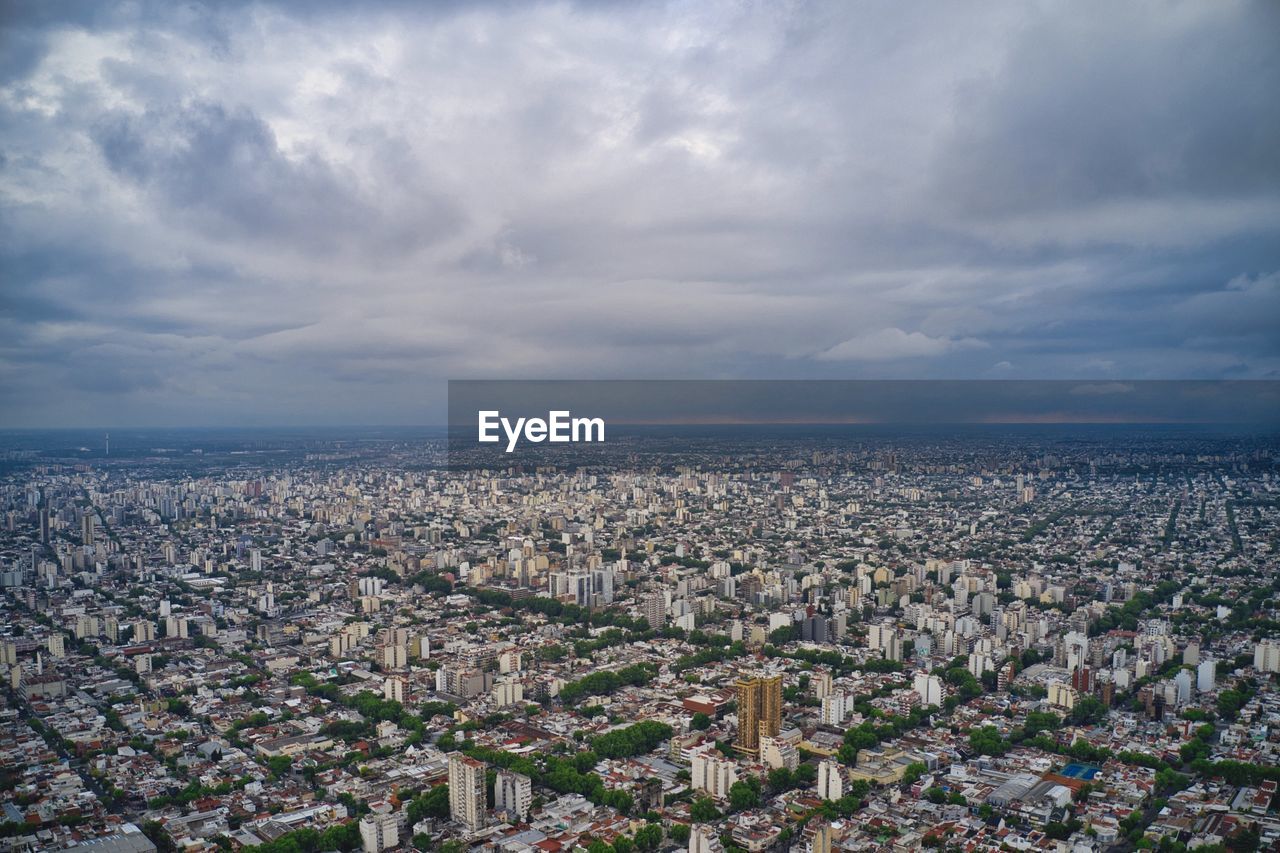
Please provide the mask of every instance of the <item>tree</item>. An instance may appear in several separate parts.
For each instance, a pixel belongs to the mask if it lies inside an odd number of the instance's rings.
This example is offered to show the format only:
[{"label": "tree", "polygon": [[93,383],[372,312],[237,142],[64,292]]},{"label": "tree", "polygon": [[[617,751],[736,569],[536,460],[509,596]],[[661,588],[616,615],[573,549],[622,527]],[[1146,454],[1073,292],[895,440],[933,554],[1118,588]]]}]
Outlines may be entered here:
[{"label": "tree", "polygon": [[1180,746],[1179,753],[1181,759],[1184,764],[1189,764],[1201,759],[1207,759],[1210,754],[1210,749],[1209,745],[1199,738],[1195,738]]},{"label": "tree", "polygon": [[669,834],[672,840],[681,845],[687,845],[690,834],[690,826],[680,823],[673,823],[669,830]]},{"label": "tree", "polygon": [[902,781],[905,785],[911,785],[918,781],[927,771],[927,766],[920,762],[912,762],[906,767]]},{"label": "tree", "polygon": [[984,726],[971,731],[969,740],[971,749],[979,755],[996,756],[1002,755],[1009,750],[1009,743],[1001,737],[998,730],[993,726]]},{"label": "tree", "polygon": [[[636,832],[634,840],[636,848],[641,851],[655,851],[661,845],[663,838],[663,831],[660,825],[650,823]],[[618,849],[615,843],[615,850],[619,853],[627,853]]]},{"label": "tree", "polygon": [[714,803],[710,798],[704,797],[700,797],[692,803],[690,814],[692,820],[699,823],[711,822],[719,819],[721,815]]},{"label": "tree", "polygon": [[1068,716],[1068,721],[1077,725],[1095,724],[1106,718],[1108,710],[1106,705],[1097,698],[1090,696],[1082,696],[1076,702]]},{"label": "tree", "polygon": [[759,781],[753,778],[749,781],[755,782],[754,786],[747,781],[737,781],[729,789],[730,810],[736,812],[758,807],[760,803]]},{"label": "tree", "polygon": [[449,787],[447,783],[435,786],[425,793],[413,799],[407,807],[407,816],[410,827],[427,817],[441,819],[448,818],[450,813],[449,796]]},{"label": "tree", "polygon": [[776,792],[780,792],[789,790],[795,786],[792,771],[785,767],[781,767],[770,770],[767,777],[768,785],[770,790]]},{"label": "tree", "polygon": [[696,730],[706,731],[712,724],[712,719],[708,714],[701,712],[696,712],[691,719],[691,727]]},{"label": "tree", "polygon": [[1043,731],[1051,731],[1057,728],[1060,722],[1058,716],[1052,713],[1032,711],[1028,714],[1023,729],[1026,737],[1031,738]]},{"label": "tree", "polygon": [[287,756],[276,756],[269,759],[267,763],[270,771],[273,777],[279,778],[288,773],[292,765],[292,759]]},{"label": "tree", "polygon": [[1256,822],[1226,839],[1225,844],[1231,851],[1255,851],[1259,849],[1261,842],[1261,828]]},{"label": "tree", "polygon": [[1218,715],[1226,720],[1234,720],[1240,710],[1247,702],[1249,697],[1237,689],[1227,689],[1219,693],[1216,704]]},{"label": "tree", "polygon": [[671,737],[673,728],[665,724],[652,720],[647,720],[622,729],[613,731],[592,739],[592,749],[597,755],[607,758],[620,758],[643,754],[651,751],[663,741]]}]

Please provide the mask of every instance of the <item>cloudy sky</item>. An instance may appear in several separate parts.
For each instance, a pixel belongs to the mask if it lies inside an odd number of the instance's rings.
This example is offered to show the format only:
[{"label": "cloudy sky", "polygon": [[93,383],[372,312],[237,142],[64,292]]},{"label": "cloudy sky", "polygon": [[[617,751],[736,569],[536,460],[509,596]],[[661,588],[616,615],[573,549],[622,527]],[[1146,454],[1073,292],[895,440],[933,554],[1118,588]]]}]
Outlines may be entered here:
[{"label": "cloudy sky", "polygon": [[0,426],[439,423],[447,378],[1280,378],[1280,3],[1065,3],[711,2],[665,3],[81,3],[33,0],[0,11]]}]

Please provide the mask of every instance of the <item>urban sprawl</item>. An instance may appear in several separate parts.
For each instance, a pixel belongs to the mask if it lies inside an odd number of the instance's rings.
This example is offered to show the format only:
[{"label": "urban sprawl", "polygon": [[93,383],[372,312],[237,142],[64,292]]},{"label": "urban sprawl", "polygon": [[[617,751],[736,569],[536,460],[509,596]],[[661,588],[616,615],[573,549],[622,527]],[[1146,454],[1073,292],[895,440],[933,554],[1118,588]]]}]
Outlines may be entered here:
[{"label": "urban sprawl", "polygon": [[443,850],[494,853],[726,853],[948,850],[1280,850],[1280,447],[1273,437],[1162,430],[990,430],[950,435],[700,435],[681,448],[610,436],[611,459],[575,469],[527,464],[485,469],[446,466],[438,439],[280,438],[278,447],[210,451],[198,443],[136,450],[0,448],[0,675],[0,850],[209,851]]}]

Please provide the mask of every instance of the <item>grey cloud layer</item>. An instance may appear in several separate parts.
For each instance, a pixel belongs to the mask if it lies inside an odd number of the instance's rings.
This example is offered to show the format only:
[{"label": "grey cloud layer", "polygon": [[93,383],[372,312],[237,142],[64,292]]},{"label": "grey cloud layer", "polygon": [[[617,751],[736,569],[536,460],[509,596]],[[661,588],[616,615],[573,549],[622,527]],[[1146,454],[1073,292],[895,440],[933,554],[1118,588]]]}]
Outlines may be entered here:
[{"label": "grey cloud layer", "polygon": [[161,4],[18,4],[0,28],[0,425],[411,422],[438,421],[447,377],[883,377],[1280,378],[1280,56],[1280,7],[1270,3],[1028,4],[721,4],[406,4]]}]

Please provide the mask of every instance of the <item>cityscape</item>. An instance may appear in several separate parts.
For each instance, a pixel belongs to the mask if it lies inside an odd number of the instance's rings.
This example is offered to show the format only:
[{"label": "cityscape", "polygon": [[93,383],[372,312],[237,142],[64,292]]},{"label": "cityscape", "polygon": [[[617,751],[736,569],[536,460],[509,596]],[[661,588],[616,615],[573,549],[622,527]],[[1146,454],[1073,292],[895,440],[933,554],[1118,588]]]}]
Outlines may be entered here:
[{"label": "cityscape", "polygon": [[425,850],[548,853],[980,850],[1260,850],[1280,846],[1280,487],[1276,435],[1265,430],[1181,427],[996,427],[953,430],[709,428],[650,454],[653,435],[612,434],[590,468],[447,466],[445,439],[431,429],[7,433],[2,456],[0,548],[3,794],[2,850],[191,851]]},{"label": "cityscape", "polygon": [[0,853],[1280,853],[1280,0],[433,0],[0,0]]}]

